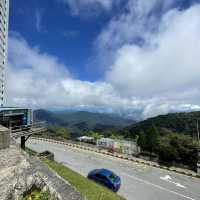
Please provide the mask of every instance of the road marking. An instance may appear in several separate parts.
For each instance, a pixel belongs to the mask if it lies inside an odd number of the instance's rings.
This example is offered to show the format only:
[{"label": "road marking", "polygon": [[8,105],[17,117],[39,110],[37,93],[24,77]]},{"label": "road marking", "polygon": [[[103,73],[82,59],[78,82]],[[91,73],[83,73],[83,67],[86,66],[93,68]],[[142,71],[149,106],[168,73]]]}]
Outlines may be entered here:
[{"label": "road marking", "polygon": [[152,186],[157,188],[168,192],[184,198],[187,199],[191,200],[195,200],[195,199],[184,195],[174,191],[170,190],[158,185],[152,183],[139,178],[132,175],[128,175],[128,174],[122,172],[121,174],[123,174],[123,175],[136,180],[145,184],[148,185]]},{"label": "road marking", "polygon": [[163,177],[160,177],[160,179],[165,181],[176,185],[178,187],[185,188],[187,188],[179,183],[173,182],[171,177],[168,175],[167,175]]}]

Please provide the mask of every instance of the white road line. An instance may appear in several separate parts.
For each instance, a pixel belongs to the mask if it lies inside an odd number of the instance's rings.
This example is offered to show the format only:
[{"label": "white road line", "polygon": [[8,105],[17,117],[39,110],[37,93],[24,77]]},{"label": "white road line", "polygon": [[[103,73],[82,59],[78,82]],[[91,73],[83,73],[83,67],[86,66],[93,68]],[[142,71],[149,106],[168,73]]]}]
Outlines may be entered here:
[{"label": "white road line", "polygon": [[184,198],[187,199],[191,200],[195,200],[195,199],[184,195],[171,190],[167,189],[163,187],[152,183],[139,178],[134,176],[130,175],[127,174],[122,172],[121,174],[123,174],[123,175],[138,181],[144,183],[144,184],[152,186],[157,188],[168,192]]},{"label": "white road line", "polygon": [[161,180],[174,184],[178,187],[180,187],[185,189],[186,187],[180,184],[181,183],[177,183],[171,180],[173,179],[168,175],[167,175],[163,177],[160,177]]}]

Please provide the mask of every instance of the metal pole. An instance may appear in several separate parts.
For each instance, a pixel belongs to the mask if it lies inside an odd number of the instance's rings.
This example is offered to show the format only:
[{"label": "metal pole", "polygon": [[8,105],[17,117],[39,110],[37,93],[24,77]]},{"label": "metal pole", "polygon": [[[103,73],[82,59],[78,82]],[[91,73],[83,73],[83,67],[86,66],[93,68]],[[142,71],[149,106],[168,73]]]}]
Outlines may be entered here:
[{"label": "metal pole", "polygon": [[199,128],[199,123],[197,118],[197,136],[198,142],[197,155],[198,156],[197,163],[197,173],[200,174],[200,141]]},{"label": "metal pole", "polygon": [[197,119],[197,133],[198,145],[199,149],[200,147],[200,139],[199,128],[199,124]]}]

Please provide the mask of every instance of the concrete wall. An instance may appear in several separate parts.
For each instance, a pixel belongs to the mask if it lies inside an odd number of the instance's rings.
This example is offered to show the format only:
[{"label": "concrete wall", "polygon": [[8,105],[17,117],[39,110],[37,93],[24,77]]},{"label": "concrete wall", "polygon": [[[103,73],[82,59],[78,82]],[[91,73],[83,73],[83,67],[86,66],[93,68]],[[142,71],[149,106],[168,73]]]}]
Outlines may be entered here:
[{"label": "concrete wall", "polygon": [[14,143],[11,139],[11,144],[9,149],[0,150],[0,200],[20,200],[24,193],[30,191],[34,186],[41,190],[49,192],[52,200],[87,200],[83,197],[82,197],[78,191],[66,181],[59,176],[53,171],[50,169],[36,157],[30,157],[19,149]]},{"label": "concrete wall", "polygon": [[2,149],[9,148],[10,144],[10,130],[8,128],[4,127],[1,125],[0,126],[0,150]]}]

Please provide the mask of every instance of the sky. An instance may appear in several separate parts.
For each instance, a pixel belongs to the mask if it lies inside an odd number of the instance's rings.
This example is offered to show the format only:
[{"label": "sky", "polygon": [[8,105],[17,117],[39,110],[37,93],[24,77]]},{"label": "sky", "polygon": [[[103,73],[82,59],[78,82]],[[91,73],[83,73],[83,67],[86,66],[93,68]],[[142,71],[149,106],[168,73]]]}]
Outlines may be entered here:
[{"label": "sky", "polygon": [[77,0],[10,0],[9,42],[6,93],[6,104],[14,106],[26,106],[36,109],[40,108],[51,109],[72,109],[114,113],[134,118],[135,117],[143,119],[161,114],[172,112],[200,110],[200,61],[199,57],[200,47],[200,0]]}]

